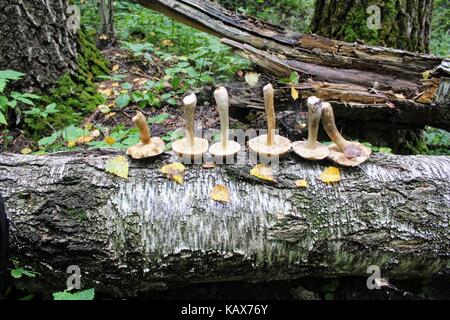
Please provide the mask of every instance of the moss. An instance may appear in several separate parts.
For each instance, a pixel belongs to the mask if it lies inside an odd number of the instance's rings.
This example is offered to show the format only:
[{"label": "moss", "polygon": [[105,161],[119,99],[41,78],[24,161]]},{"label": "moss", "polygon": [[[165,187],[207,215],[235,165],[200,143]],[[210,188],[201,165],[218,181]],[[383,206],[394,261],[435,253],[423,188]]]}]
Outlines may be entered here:
[{"label": "moss", "polygon": [[347,22],[343,25],[342,34],[338,34],[338,37],[343,39],[348,42],[354,42],[357,40],[363,40],[370,44],[377,44],[378,40],[378,30],[372,30],[367,27],[367,14],[364,6],[356,6],[348,13]]},{"label": "moss", "polygon": [[[42,108],[51,103],[56,103],[59,112],[48,117],[47,120],[55,129],[60,129],[74,123],[78,123],[87,115],[95,110],[97,106],[105,102],[104,98],[97,91],[94,81],[97,76],[103,75],[109,73],[109,63],[99,50],[96,47],[94,43],[87,34],[79,30],[78,37],[78,45],[77,68],[76,72],[67,72],[58,79],[56,86],[47,91],[47,94],[42,96],[41,103]],[[37,137],[41,137],[47,133],[49,129],[47,125],[38,119],[29,119],[27,122],[27,128],[29,132]]]}]

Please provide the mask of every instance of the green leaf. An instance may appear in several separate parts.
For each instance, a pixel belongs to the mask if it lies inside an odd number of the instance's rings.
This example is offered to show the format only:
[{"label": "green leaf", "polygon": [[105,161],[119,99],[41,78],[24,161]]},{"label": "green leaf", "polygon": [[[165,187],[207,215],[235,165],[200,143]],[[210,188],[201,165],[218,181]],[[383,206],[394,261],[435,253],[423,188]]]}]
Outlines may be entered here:
[{"label": "green leaf", "polygon": [[292,72],[289,79],[291,83],[295,85],[299,83],[299,76],[297,72]]},{"label": "green leaf", "polygon": [[130,102],[131,99],[130,95],[126,94],[122,94],[117,97],[116,102],[117,107],[122,108],[127,107]]},{"label": "green leaf", "polygon": [[7,125],[7,121],[3,113],[0,111],[0,124]]},{"label": "green leaf", "polygon": [[26,276],[32,278],[34,278],[38,273],[32,271],[26,270],[22,268],[11,269],[11,276],[16,279],[18,279],[22,277],[22,276]]},{"label": "green leaf", "polygon": [[70,126],[64,129],[63,130],[63,139],[66,141],[75,141],[79,138],[84,136],[87,135],[87,130],[77,127],[73,125],[70,125]]},{"label": "green leaf", "polygon": [[54,132],[51,136],[45,137],[39,140],[38,143],[39,146],[47,146],[51,145],[60,137],[62,133],[61,131],[56,131],[58,132]]},{"label": "green leaf", "polygon": [[3,92],[5,88],[7,83],[6,79],[0,79],[0,93],[4,93]]},{"label": "green leaf", "polygon": [[96,289],[93,288],[73,293],[71,293],[66,290],[61,292],[57,292],[53,293],[53,296],[54,300],[93,300],[95,296],[95,290]]},{"label": "green leaf", "polygon": [[29,294],[23,297],[18,299],[18,300],[22,301],[26,301],[31,300],[35,297],[34,296],[33,294]]},{"label": "green leaf", "polygon": [[18,80],[22,78],[25,74],[12,70],[2,70],[4,71],[0,71],[0,79],[14,80]]},{"label": "green leaf", "polygon": [[171,117],[170,116],[170,115],[166,113],[162,113],[154,117],[149,118],[148,121],[149,124],[159,124],[164,123],[165,120]]}]

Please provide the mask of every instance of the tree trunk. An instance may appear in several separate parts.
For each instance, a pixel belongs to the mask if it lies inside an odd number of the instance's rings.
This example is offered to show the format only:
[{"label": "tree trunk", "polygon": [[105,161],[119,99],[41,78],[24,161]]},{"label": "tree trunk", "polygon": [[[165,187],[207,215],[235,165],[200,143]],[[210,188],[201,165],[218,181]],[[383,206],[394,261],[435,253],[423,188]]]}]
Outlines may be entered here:
[{"label": "tree trunk", "polygon": [[[163,176],[158,168],[172,160],[167,156],[155,161],[130,161],[129,179],[125,180],[105,172],[105,161],[123,153],[105,150],[86,153],[63,153],[45,156],[0,155],[0,192],[4,195],[7,211],[12,222],[11,239],[12,256],[22,266],[41,273],[39,277],[24,280],[27,286],[61,290],[65,288],[67,266],[77,265],[82,269],[84,288],[96,287],[98,291],[108,290],[122,296],[154,288],[161,288],[203,282],[228,281],[263,281],[300,278],[308,275],[324,277],[352,275],[365,276],[369,265],[379,265],[385,277],[408,278],[441,276],[446,278],[450,276],[448,261],[450,249],[449,226],[450,204],[450,158],[418,156],[407,157],[375,155],[361,167],[341,170],[342,181],[329,186],[317,179],[328,162],[307,162],[287,157],[275,173],[277,183],[260,181],[249,174],[250,166],[219,166],[213,169],[204,169],[199,166],[187,166],[184,185],[179,185]],[[226,185],[230,192],[230,204],[221,204],[210,200],[211,189],[218,184]],[[309,187],[305,189],[294,186],[297,179],[309,180]]]},{"label": "tree trunk", "polygon": [[76,18],[73,12],[72,16],[67,15],[68,1],[51,0],[47,1],[35,0],[9,0],[0,2],[0,23],[2,30],[0,34],[0,69],[12,69],[26,74],[25,80],[20,82],[20,87],[30,89],[43,89],[53,85],[67,70],[76,71],[77,67],[76,61],[77,53],[77,38],[75,32],[71,30],[69,22]]},{"label": "tree trunk", "polygon": [[[438,128],[450,128],[449,108],[435,102],[449,100],[448,89],[443,97],[438,98],[436,93],[450,73],[449,61],[442,58],[380,47],[372,47],[355,43],[348,43],[312,35],[303,35],[283,29],[241,14],[232,13],[208,1],[190,0],[132,0],[138,3],[169,16],[198,29],[223,38],[222,42],[232,47],[239,53],[250,59],[268,72],[279,77],[288,77],[292,71],[298,71],[300,78],[298,89],[302,91],[302,98],[308,97],[312,93],[329,101],[338,102],[346,109],[356,108],[365,111],[364,121],[369,123],[372,117],[378,118],[378,112],[403,113],[400,109],[407,109],[405,120],[412,126],[417,122],[424,122],[438,114],[434,122]],[[424,81],[424,73],[433,70],[428,76],[428,80]],[[289,99],[290,94],[283,94],[282,99]],[[411,110],[419,110],[417,117]],[[433,116],[424,110],[433,110]],[[252,90],[244,84],[245,90]],[[401,108],[407,105],[411,108]]]},{"label": "tree trunk", "polygon": [[114,44],[116,40],[115,38],[114,17],[114,9],[113,0],[99,0],[99,6],[100,24],[99,28],[97,32],[97,46],[101,49]]},{"label": "tree trunk", "polygon": [[[415,52],[429,52],[430,33],[433,10],[433,0],[412,0],[408,1],[394,0],[383,1],[377,0],[316,0],[314,16],[311,25],[312,32],[325,37],[351,42],[361,40],[373,45],[378,45]],[[380,15],[379,26],[376,25],[375,16],[379,11]]]}]

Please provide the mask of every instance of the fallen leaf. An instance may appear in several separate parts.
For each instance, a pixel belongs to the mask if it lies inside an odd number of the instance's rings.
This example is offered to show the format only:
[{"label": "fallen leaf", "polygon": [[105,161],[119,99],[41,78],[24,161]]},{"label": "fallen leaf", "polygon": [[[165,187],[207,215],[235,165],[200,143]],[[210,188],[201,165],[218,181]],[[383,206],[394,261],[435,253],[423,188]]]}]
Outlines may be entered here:
[{"label": "fallen leaf", "polygon": [[81,136],[83,137],[79,137],[76,141],[77,146],[78,145],[82,144],[86,144],[92,141],[93,139],[93,137],[91,136]]},{"label": "fallen leaf", "polygon": [[292,83],[291,86],[291,95],[294,101],[295,101],[299,98],[299,94],[297,90],[296,89]]},{"label": "fallen leaf", "polygon": [[174,45],[172,41],[170,39],[166,39],[166,40],[161,41],[161,43],[163,46],[170,47]]},{"label": "fallen leaf", "polygon": [[303,179],[299,180],[296,180],[295,183],[297,187],[302,188],[308,188],[309,184],[308,184],[307,180]]},{"label": "fallen leaf", "polygon": [[68,141],[67,143],[67,147],[72,148],[76,146],[76,141]]},{"label": "fallen leaf", "polygon": [[116,115],[116,112],[112,112],[108,113],[105,117],[105,119],[108,119]]},{"label": "fallen leaf", "polygon": [[110,97],[112,94],[112,89],[110,88],[106,88],[108,89],[104,89],[98,90],[99,93],[107,97]]},{"label": "fallen leaf", "polygon": [[247,74],[246,72],[245,79],[246,83],[251,87],[254,87],[258,83],[260,74],[253,72],[248,72]]},{"label": "fallen leaf", "polygon": [[229,191],[227,187],[223,185],[216,185],[211,192],[210,196],[212,200],[224,203],[229,203],[230,201],[230,196]]},{"label": "fallen leaf", "polygon": [[129,166],[127,157],[123,156],[119,156],[112,159],[109,159],[106,163],[105,167],[105,171],[113,174],[117,176],[121,177],[128,180]]},{"label": "fallen leaf", "polygon": [[422,73],[423,80],[428,80],[430,76],[431,72],[430,74],[430,71],[426,71]]},{"label": "fallen leaf", "polygon": [[320,180],[326,183],[330,183],[339,182],[341,179],[340,175],[340,171],[338,168],[334,167],[328,167],[322,172],[320,176]]},{"label": "fallen leaf", "polygon": [[21,152],[23,155],[27,155],[31,153],[33,151],[29,148],[23,148],[21,151]]},{"label": "fallen leaf", "polygon": [[106,136],[104,140],[106,144],[107,143],[109,145],[114,145],[112,144],[116,143],[116,139],[114,139],[114,138],[110,136]]},{"label": "fallen leaf", "polygon": [[169,178],[182,185],[184,184],[185,167],[182,163],[175,162],[174,163],[163,166],[160,170],[160,172],[164,174]]},{"label": "fallen leaf", "polygon": [[120,66],[117,64],[112,67],[112,71],[114,72],[120,69]]},{"label": "fallen leaf", "polygon": [[263,164],[258,164],[253,168],[251,169],[250,173],[251,175],[263,180],[271,181],[275,181],[274,179],[273,172],[271,166],[267,166]]}]

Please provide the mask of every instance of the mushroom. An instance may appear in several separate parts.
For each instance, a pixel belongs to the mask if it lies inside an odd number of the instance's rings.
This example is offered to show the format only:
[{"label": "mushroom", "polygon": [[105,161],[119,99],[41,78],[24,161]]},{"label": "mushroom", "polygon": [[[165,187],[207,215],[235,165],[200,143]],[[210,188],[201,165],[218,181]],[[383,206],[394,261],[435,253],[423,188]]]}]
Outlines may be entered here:
[{"label": "mushroom", "polygon": [[197,100],[196,96],[193,92],[192,94],[188,96],[183,99],[186,130],[187,134],[185,138],[175,141],[172,145],[172,149],[178,156],[183,157],[187,156],[192,159],[196,159],[206,153],[209,145],[208,140],[194,136],[194,127],[195,109],[197,104]]},{"label": "mushroom", "polygon": [[140,143],[131,147],[127,151],[127,155],[130,155],[132,158],[137,159],[149,158],[157,156],[163,153],[165,149],[165,144],[163,140],[157,137],[151,137],[149,128],[145,117],[141,111],[137,111],[136,117],[135,115],[132,120],[134,122],[140,133]]},{"label": "mushroom", "polygon": [[298,141],[293,143],[293,148],[294,152],[303,158],[311,160],[321,160],[329,156],[329,150],[327,146],[323,145],[317,141],[317,136],[320,122],[322,115],[322,105],[320,99],[314,96],[308,98],[307,102],[309,115],[308,118],[308,141]]},{"label": "mushroom", "polygon": [[323,123],[326,132],[334,143],[329,146],[329,159],[341,165],[352,167],[357,166],[366,161],[369,157],[371,153],[371,149],[366,147],[360,143],[348,141],[339,133],[336,127],[333,110],[330,103],[322,103]]},{"label": "mushroom", "polygon": [[235,141],[229,140],[229,98],[228,93],[225,87],[221,86],[215,90],[214,95],[216,101],[220,119],[221,129],[221,141],[212,145],[209,150],[209,151],[213,156],[221,158],[235,155],[240,151],[241,145]]},{"label": "mushroom", "polygon": [[267,120],[268,134],[259,136],[250,140],[249,143],[249,149],[261,156],[271,158],[272,156],[276,156],[280,157],[287,154],[291,148],[291,141],[284,137],[275,134],[275,130],[276,122],[274,106],[274,90],[271,84],[267,84],[263,89],[265,105],[265,109]]}]

